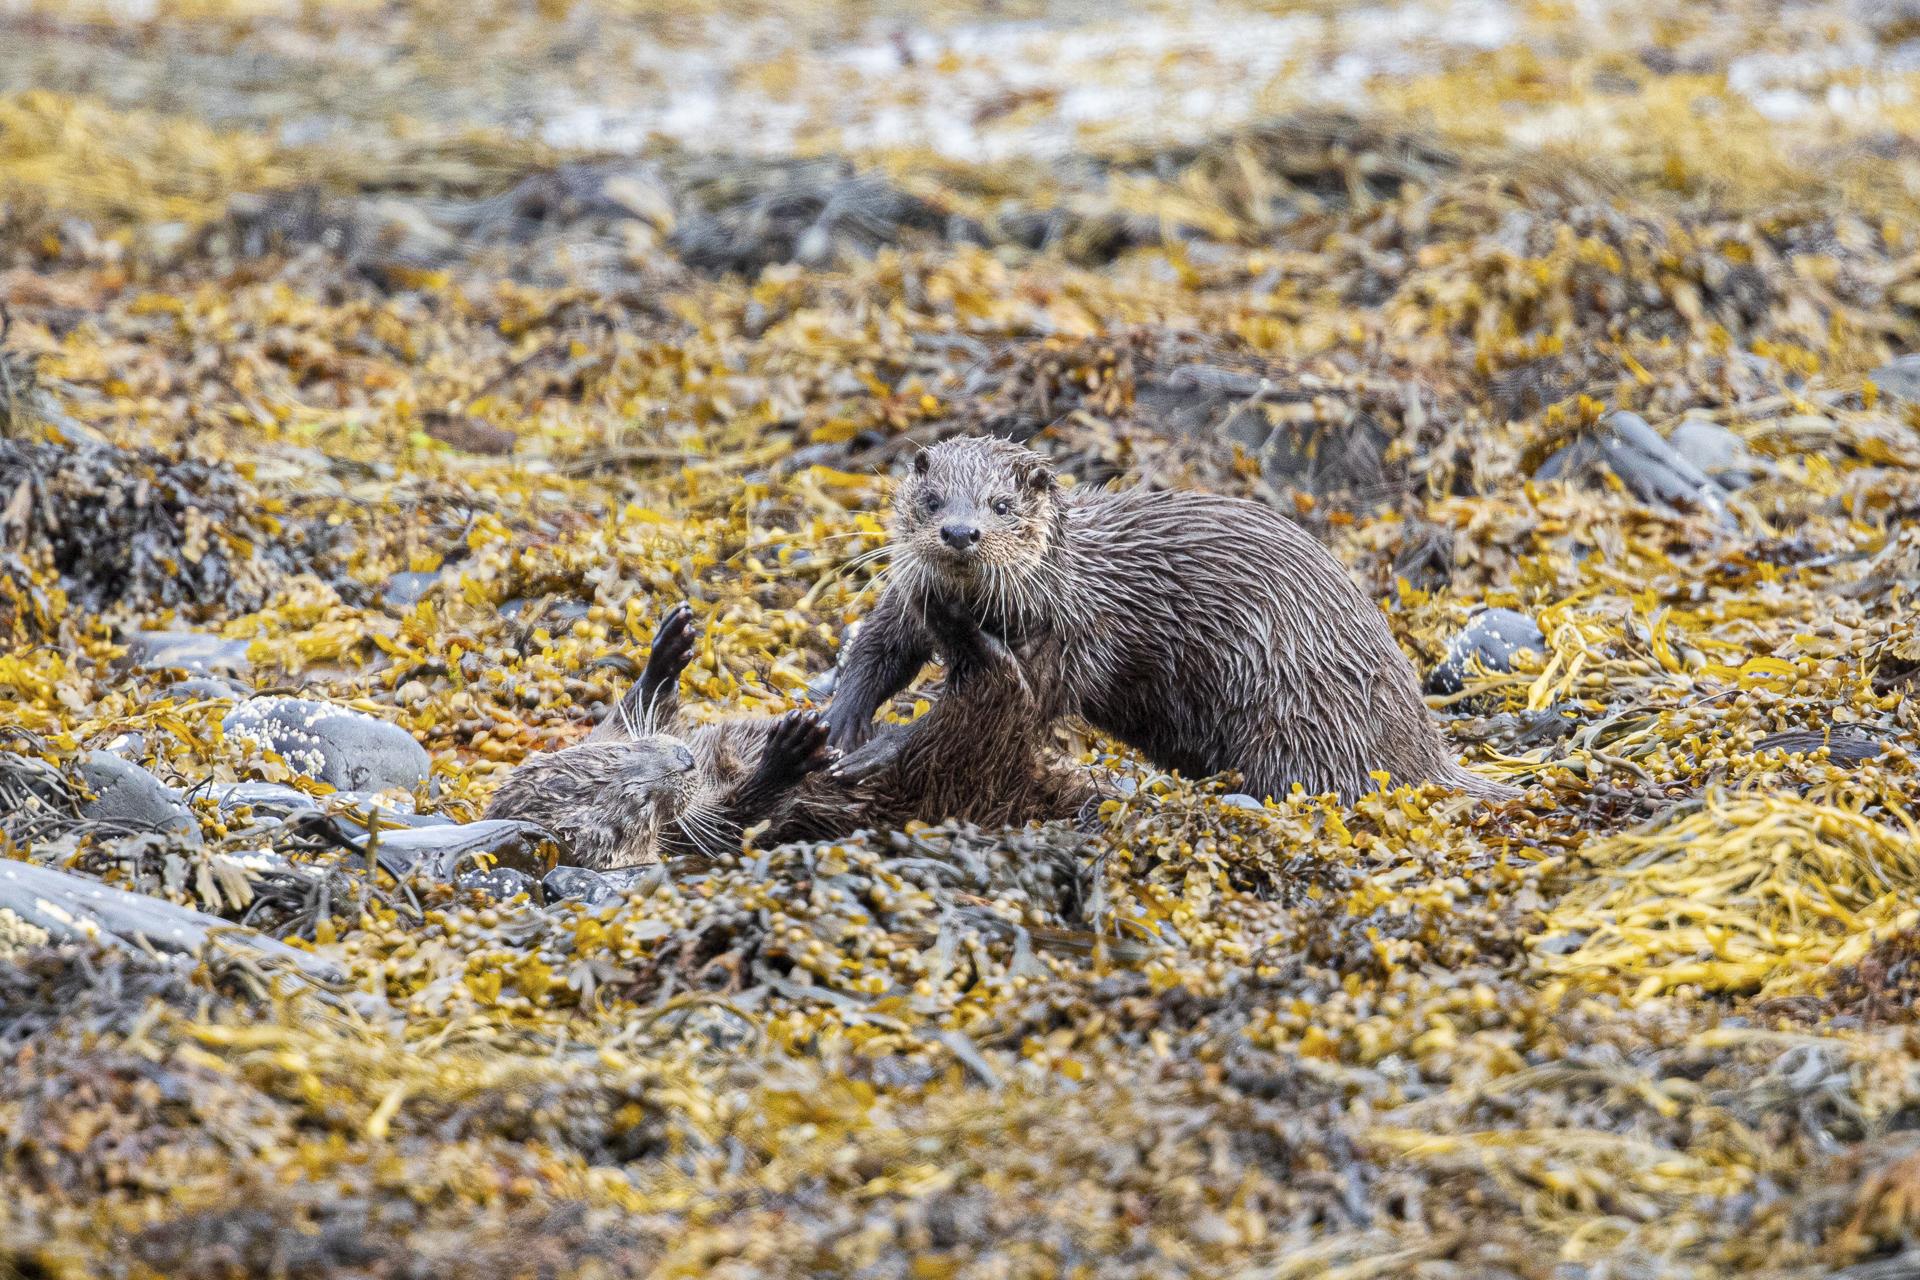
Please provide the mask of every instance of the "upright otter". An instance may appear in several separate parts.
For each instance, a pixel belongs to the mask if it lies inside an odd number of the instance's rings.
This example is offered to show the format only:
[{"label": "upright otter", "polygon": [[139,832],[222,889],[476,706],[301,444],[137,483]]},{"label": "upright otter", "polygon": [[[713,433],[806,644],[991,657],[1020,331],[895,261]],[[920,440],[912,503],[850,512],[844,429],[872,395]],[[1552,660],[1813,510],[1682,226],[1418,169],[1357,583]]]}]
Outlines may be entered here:
[{"label": "upright otter", "polygon": [[533,756],[512,773],[495,794],[485,816],[534,821],[563,839],[578,864],[602,870],[653,862],[664,852],[721,853],[737,847],[742,832],[764,822],[767,843],[841,838],[863,828],[893,828],[912,820],[956,820],[997,827],[1075,816],[1100,795],[1089,772],[1054,762],[1047,755],[1046,726],[1058,710],[1026,677],[1020,659],[961,615],[934,609],[927,620],[948,656],[947,689],[930,712],[863,753],[869,759],[843,777],[827,774],[826,722],[813,710],[695,724],[678,713],[678,681],[694,650],[692,611],[681,604],[661,621],[642,677],[587,740],[571,748]]},{"label": "upright otter", "polygon": [[1290,521],[1256,503],[1202,493],[1130,489],[1063,493],[1042,456],[1001,439],[962,437],[920,452],[894,506],[893,564],[886,589],[846,651],[829,721],[831,745],[850,749],[867,740],[876,707],[904,687],[941,643],[927,617],[957,608],[1016,647],[1047,638],[1055,669],[1028,677],[1057,686],[1062,705],[1166,767],[1197,777],[1237,768],[1254,794],[1283,795],[1293,783],[1350,800],[1374,788],[1369,773],[1384,770],[1395,783],[1441,782],[1490,799],[1519,793],[1464,769],[1453,759],[1419,694],[1416,676],[1380,614],[1328,552]]}]

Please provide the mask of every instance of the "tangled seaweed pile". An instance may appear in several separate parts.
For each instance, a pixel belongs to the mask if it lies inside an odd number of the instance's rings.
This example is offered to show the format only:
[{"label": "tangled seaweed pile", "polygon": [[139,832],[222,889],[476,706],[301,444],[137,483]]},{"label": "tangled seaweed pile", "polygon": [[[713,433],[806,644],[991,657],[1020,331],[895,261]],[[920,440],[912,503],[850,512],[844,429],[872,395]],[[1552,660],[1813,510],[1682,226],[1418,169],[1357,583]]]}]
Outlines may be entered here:
[{"label": "tangled seaweed pile", "polygon": [[[120,31],[21,12],[0,26],[0,850],[0,1104],[0,1276],[560,1276],[1900,1276],[1920,1266],[1920,699],[1920,255],[1920,128],[1900,6],[1642,4],[1477,10],[1486,39],[1388,56],[1361,109],[1330,107],[1281,74],[1257,97],[1211,60],[1288,35],[1302,78],[1346,84],[1392,34],[1358,16],[1238,13],[1236,43],[1148,14],[1089,28],[1148,95],[1258,102],[1264,116],[1189,137],[1071,133],[1101,96],[1016,53],[1001,23],[838,46],[833,6],[806,6],[807,53],[745,52],[689,9],[501,7],[453,58],[437,7],[171,8]],[[975,430],[1026,438],[1075,481],[1201,485],[1278,504],[1323,538],[1379,600],[1430,687],[1473,766],[1529,787],[1525,801],[1478,810],[1439,790],[1257,803],[1085,744],[1124,784],[1094,831],[919,829],[658,866],[620,880],[555,879],[540,833],[474,822],[506,769],[579,738],[631,679],[656,620],[684,598],[702,621],[684,698],[713,712],[775,712],[822,693],[840,636],[870,603],[890,472],[920,443]],[[788,154],[731,154],[534,119],[523,100],[634,102],[610,66],[659,44],[697,61],[706,38],[740,99],[787,104]],[[1006,158],[864,148],[889,110]],[[96,73],[85,99],[45,89],[76,64]],[[309,762],[351,749],[353,783]],[[1176,52],[1140,60],[1162,22]],[[1416,4],[1388,24],[1446,24]]]}]

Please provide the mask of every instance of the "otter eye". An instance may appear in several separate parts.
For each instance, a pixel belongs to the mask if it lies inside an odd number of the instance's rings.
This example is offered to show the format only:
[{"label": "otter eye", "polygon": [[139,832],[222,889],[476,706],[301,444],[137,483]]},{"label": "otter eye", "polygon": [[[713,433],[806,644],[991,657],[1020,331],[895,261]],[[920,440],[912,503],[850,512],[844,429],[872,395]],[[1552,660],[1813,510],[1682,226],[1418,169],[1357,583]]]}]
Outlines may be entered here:
[{"label": "otter eye", "polygon": [[922,502],[926,510],[930,512],[938,511],[943,504],[943,496],[936,491],[929,490],[924,496]]},{"label": "otter eye", "polygon": [[1011,499],[1002,498],[995,501],[992,505],[992,509],[995,514],[1004,517],[1011,513],[1013,505]]}]

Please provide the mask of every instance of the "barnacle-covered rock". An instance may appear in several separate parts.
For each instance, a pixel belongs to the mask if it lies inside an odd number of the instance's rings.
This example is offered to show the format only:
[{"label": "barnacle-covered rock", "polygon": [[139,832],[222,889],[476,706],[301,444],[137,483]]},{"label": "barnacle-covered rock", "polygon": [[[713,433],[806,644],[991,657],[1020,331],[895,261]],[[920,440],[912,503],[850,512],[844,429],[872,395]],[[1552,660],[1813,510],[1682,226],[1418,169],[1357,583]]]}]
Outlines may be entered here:
[{"label": "barnacle-covered rock", "polygon": [[280,755],[295,772],[344,791],[414,790],[426,783],[432,763],[425,750],[402,728],[364,712],[315,700],[276,697],[250,699],[228,712],[221,723],[226,733],[237,740]]}]

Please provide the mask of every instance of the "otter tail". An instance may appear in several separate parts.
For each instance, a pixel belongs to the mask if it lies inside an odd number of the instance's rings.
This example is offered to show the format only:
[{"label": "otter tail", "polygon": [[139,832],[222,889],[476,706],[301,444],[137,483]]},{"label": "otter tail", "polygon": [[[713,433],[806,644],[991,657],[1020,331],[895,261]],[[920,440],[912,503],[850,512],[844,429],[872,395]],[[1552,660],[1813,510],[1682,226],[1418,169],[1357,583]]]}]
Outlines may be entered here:
[{"label": "otter tail", "polygon": [[1524,794],[1523,789],[1478,774],[1462,766],[1456,764],[1451,766],[1434,780],[1458,789],[1477,799],[1490,802],[1496,802],[1514,799]]}]

